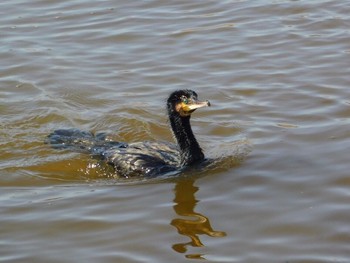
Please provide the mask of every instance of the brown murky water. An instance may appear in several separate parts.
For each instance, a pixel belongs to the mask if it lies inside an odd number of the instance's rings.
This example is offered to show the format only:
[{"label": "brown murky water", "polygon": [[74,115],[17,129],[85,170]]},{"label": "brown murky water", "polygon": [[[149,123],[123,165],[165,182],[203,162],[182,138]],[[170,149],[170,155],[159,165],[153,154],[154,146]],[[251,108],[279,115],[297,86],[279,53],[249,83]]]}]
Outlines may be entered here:
[{"label": "brown murky water", "polygon": [[[289,1],[285,0],[245,1],[18,1],[2,1],[0,5],[0,109],[1,113],[0,136],[0,262],[184,262],[202,259],[211,262],[350,262],[350,178],[349,174],[350,58],[350,4],[346,1]],[[155,140],[173,140],[166,120],[164,101],[171,91],[188,87],[197,91],[201,98],[210,100],[213,107],[194,113],[192,124],[198,139],[208,157],[230,156],[234,158],[249,153],[245,159],[235,162],[225,161],[215,168],[169,180],[132,182],[115,180],[112,171],[86,155],[54,150],[42,142],[53,129],[71,127],[98,132],[107,132],[124,141]]]}]

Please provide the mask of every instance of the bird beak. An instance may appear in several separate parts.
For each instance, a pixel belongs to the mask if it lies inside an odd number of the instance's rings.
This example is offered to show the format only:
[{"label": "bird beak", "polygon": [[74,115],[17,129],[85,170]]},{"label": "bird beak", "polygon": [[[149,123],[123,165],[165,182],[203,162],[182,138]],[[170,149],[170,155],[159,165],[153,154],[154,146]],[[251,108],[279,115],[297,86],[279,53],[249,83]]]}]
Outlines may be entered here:
[{"label": "bird beak", "polygon": [[208,101],[202,101],[192,100],[191,102],[187,104],[183,104],[182,107],[183,111],[186,112],[191,113],[195,110],[199,108],[204,107],[211,106],[210,102]]}]

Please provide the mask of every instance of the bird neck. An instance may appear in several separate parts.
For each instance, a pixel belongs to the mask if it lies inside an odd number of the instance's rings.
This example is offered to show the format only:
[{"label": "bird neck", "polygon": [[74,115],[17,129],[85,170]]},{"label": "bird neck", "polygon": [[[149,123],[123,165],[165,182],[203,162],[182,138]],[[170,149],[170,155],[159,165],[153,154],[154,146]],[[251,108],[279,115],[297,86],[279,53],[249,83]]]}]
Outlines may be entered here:
[{"label": "bird neck", "polygon": [[175,137],[179,146],[181,162],[181,166],[187,166],[195,163],[200,161],[204,159],[204,155],[192,131],[190,124],[190,116],[185,117],[181,117],[181,116],[177,114],[174,116],[170,116],[170,123]]}]

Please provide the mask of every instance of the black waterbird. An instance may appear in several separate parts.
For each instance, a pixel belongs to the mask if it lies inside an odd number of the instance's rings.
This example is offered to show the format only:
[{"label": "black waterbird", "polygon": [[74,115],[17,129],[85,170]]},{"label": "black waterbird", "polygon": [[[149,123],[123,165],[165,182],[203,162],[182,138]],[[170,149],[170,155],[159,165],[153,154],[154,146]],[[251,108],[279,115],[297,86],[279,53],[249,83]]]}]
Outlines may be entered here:
[{"label": "black waterbird", "polygon": [[89,153],[100,158],[109,164],[113,165],[118,175],[126,177],[137,176],[156,176],[175,171],[197,164],[203,161],[205,157],[191,129],[190,120],[191,115],[196,109],[210,105],[209,101],[199,101],[197,93],[191,90],[179,90],[172,93],[167,100],[166,105],[170,124],[172,131],[178,145],[164,142],[137,142],[129,143],[109,141],[101,134],[95,136],[91,133],[82,131],[75,129],[60,129],[55,131],[48,136],[49,143],[55,148],[67,148],[77,151]]}]

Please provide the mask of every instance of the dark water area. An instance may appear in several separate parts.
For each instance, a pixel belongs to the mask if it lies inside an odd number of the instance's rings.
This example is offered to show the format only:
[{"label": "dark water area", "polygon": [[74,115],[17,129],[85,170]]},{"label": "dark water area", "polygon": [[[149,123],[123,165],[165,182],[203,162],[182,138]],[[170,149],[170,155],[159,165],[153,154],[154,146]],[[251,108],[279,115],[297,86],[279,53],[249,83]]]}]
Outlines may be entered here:
[{"label": "dark water area", "polygon": [[[269,263],[350,262],[350,179],[349,175],[350,57],[350,5],[345,1],[289,1],[285,0],[239,1],[30,1],[21,0],[0,2],[0,233],[0,262],[191,262],[200,260],[210,262],[265,262]],[[194,89],[202,100],[209,99],[213,107],[194,112],[191,120],[194,132],[207,157],[220,160],[216,166],[199,171],[187,171],[180,176],[155,180],[123,180],[116,177],[112,169],[88,155],[53,149],[43,142],[54,129],[71,128],[111,134],[114,140],[132,142],[147,140],[173,141],[165,110],[166,97],[173,91],[187,88]]]}]

